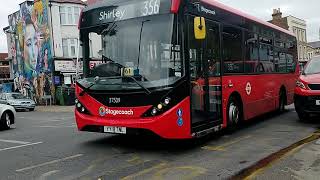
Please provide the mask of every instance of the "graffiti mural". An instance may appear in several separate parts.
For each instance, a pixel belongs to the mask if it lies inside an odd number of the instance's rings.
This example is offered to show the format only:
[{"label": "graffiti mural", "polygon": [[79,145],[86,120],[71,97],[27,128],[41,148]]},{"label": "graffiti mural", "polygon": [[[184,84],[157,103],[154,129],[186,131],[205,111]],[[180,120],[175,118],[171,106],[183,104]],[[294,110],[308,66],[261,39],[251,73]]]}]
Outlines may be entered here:
[{"label": "graffiti mural", "polygon": [[51,43],[50,28],[48,18],[48,0],[34,0],[34,2],[30,1],[27,1],[21,4],[18,12],[9,15],[9,25],[12,32],[10,36],[11,45],[10,49],[12,57],[14,76],[14,89],[16,92],[20,92],[40,103],[42,98],[47,95],[53,95],[53,85],[52,80],[53,62]]}]

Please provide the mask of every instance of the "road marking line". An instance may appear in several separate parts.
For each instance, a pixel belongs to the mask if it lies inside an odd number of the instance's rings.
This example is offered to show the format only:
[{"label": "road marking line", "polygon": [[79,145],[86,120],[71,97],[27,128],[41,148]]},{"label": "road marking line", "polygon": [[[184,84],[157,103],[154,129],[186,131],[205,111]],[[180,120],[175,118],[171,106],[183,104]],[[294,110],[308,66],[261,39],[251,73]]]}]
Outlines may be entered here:
[{"label": "road marking line", "polygon": [[0,142],[4,142],[16,144],[30,144],[30,142],[18,141],[14,140],[10,140],[0,139]]},{"label": "road marking line", "polygon": [[179,171],[184,171],[185,173],[177,175],[179,176],[179,179],[186,179],[190,180],[195,179],[195,177],[202,175],[200,174],[205,174],[208,170],[204,168],[195,166],[177,166],[173,167],[170,167],[163,169],[160,170],[154,174],[153,178],[150,179],[159,180],[166,179],[165,176],[165,175],[171,173],[169,172],[176,174],[175,172],[182,173]]},{"label": "road marking line", "polygon": [[48,177],[60,171],[58,170],[52,170],[54,171],[50,171],[41,175],[39,178],[39,180],[46,180],[47,178]]},{"label": "road marking line", "polygon": [[226,148],[230,146],[246,139],[248,139],[252,137],[253,136],[250,135],[242,137],[230,142],[228,142],[218,146],[205,146],[201,148],[203,149],[213,151],[226,151]]},{"label": "road marking line", "polygon": [[71,126],[36,126],[34,127],[43,128],[73,128],[77,126],[73,125]]},{"label": "road marking line", "polygon": [[57,163],[68,160],[76,158],[83,156],[83,154],[78,154],[76,155],[75,155],[67,157],[61,159],[57,159],[52,161],[47,162],[36,165],[31,166],[16,170],[16,172],[21,172],[37,168],[48,165]]},{"label": "road marking line", "polygon": [[44,142],[37,142],[35,143],[25,144],[23,145],[11,147],[0,149],[0,152],[8,150],[17,149],[18,148],[30,146],[40,144]]},{"label": "road marking line", "polygon": [[65,120],[44,120],[46,121],[42,121],[41,123],[52,122],[61,122]]},{"label": "road marking line", "polygon": [[121,180],[127,180],[136,179],[140,176],[144,175],[152,171],[163,168],[163,167],[167,166],[167,163],[162,163],[158,164],[149,168],[143,170],[131,175],[129,175],[125,177],[121,178]]}]

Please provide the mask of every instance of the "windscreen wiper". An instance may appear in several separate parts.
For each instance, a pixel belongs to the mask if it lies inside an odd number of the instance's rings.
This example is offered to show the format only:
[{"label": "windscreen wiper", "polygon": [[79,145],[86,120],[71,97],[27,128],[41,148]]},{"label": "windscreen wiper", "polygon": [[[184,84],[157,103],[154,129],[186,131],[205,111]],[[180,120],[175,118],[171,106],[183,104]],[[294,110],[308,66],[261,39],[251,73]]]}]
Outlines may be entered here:
[{"label": "windscreen wiper", "polygon": [[[130,79],[132,80],[143,89],[145,90],[148,95],[151,94],[151,91],[147,88],[144,86],[138,81],[133,77],[121,76],[117,76],[115,77],[96,77],[95,80],[96,83],[103,79],[107,80],[110,79],[119,79],[121,78]],[[89,87],[89,88],[93,86],[94,85],[90,86]],[[109,84],[105,84],[103,85],[107,85]]]},{"label": "windscreen wiper", "polygon": [[135,81],[136,83],[137,84],[146,91],[149,96],[151,93],[151,91],[145,87],[133,77],[126,77],[129,78]]}]

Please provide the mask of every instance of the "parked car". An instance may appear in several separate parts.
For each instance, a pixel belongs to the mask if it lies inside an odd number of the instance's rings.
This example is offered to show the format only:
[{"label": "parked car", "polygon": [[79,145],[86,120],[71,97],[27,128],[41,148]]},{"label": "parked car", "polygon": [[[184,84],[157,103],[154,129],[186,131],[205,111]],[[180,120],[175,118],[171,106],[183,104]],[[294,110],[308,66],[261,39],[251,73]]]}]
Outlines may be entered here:
[{"label": "parked car", "polygon": [[14,107],[8,105],[0,104],[0,129],[10,129],[11,125],[15,123],[16,112],[14,108]]},{"label": "parked car", "polygon": [[312,114],[320,114],[320,56],[316,56],[311,60],[308,63],[305,67],[305,68],[302,72],[296,84],[295,93],[295,103],[294,101],[296,111],[298,115],[301,120],[308,120]]},{"label": "parked car", "polygon": [[15,109],[16,110],[27,110],[34,111],[36,105],[34,101],[31,99],[26,97],[19,93],[4,93],[0,94],[0,104],[4,104],[13,106]]}]

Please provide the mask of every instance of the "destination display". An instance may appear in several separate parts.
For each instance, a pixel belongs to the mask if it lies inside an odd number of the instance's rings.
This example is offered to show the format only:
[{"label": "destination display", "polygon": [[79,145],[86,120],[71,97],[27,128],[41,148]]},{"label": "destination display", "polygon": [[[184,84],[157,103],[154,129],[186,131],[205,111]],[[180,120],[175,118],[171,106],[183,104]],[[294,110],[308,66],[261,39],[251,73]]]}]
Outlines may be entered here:
[{"label": "destination display", "polygon": [[147,16],[168,13],[170,12],[170,1],[164,0],[142,0],[140,1],[131,1],[127,4],[108,6],[97,7],[97,8],[86,11],[84,11],[84,17],[81,23],[81,27],[87,27],[94,26],[100,24],[104,24],[116,21],[126,20],[128,19]]}]

